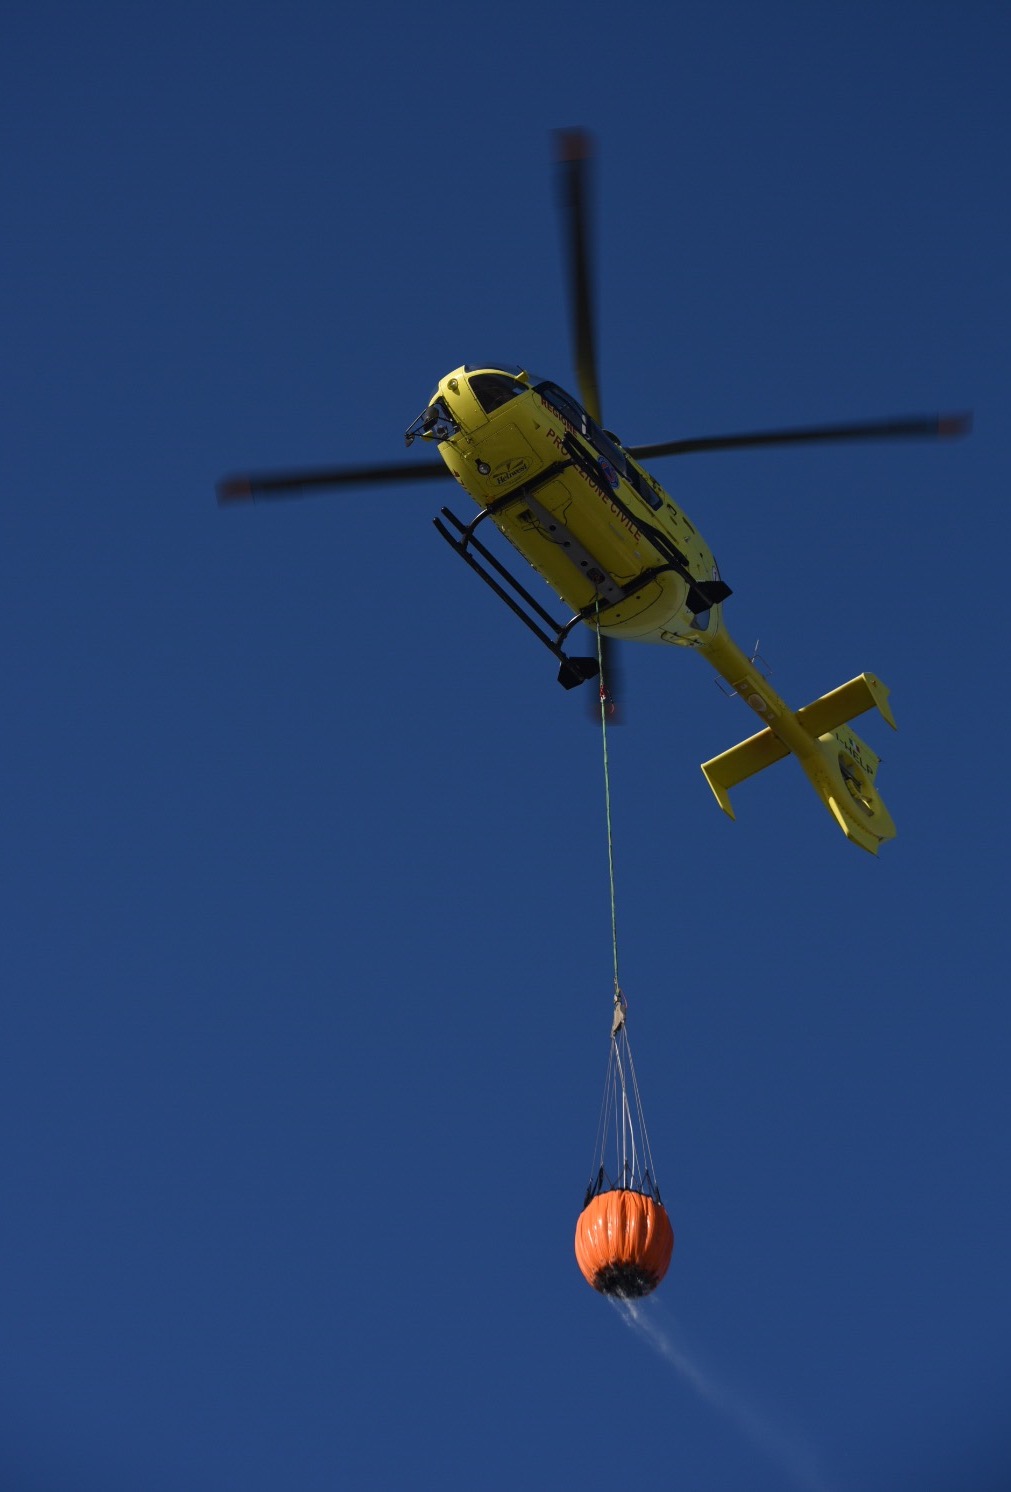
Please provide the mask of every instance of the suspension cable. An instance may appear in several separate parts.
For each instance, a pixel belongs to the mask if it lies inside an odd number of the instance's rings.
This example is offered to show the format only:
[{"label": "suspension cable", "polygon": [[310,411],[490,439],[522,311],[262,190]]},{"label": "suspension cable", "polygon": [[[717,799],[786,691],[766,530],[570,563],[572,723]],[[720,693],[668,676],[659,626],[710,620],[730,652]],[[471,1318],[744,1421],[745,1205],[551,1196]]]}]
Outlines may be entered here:
[{"label": "suspension cable", "polygon": [[615,883],[608,758],[606,709],[607,693],[603,669],[603,652],[599,618],[599,599],[596,604],[596,629],[602,738],[609,879],[613,961],[614,996],[616,1001],[622,1000],[619,978],[618,946],[617,939]]},{"label": "suspension cable", "polygon": [[[597,1134],[599,1148],[597,1182],[591,1172],[590,1189],[604,1178],[609,1127],[613,1117],[615,1146],[619,1175],[616,1184],[620,1187],[649,1190],[659,1201],[659,1190],[625,1019],[627,1005],[620,984],[616,908],[616,897],[607,728],[607,681],[605,677],[598,600],[595,610],[603,764],[613,962],[613,1017],[608,1068]],[[609,1113],[613,1102],[613,1116]]]}]

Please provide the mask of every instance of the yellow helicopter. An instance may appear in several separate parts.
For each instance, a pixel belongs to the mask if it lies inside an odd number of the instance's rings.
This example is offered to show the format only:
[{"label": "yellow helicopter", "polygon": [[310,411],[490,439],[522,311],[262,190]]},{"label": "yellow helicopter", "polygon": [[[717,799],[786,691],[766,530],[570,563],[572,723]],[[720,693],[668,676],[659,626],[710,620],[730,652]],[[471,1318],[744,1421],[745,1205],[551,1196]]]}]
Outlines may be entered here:
[{"label": "yellow helicopter", "polygon": [[[587,215],[590,140],[580,129],[558,134],[560,176],[567,236],[570,307],[580,400],[523,367],[500,363],[465,365],[444,377],[405,437],[436,445],[442,460],[225,478],[217,487],[220,501],[281,497],[323,488],[445,478],[447,470],[478,505],[478,515],[465,522],[444,506],[434,524],[441,535],[557,658],[562,686],[571,688],[599,674],[598,657],[573,656],[564,651],[571,633],[582,625],[596,631],[604,664],[600,687],[603,700],[612,677],[612,641],[625,638],[698,650],[762,722],[761,731],[701,766],[719,804],[733,818],[729,789],[792,752],[848,839],[874,854],[897,831],[874,785],[879,758],[850,728],[851,719],[875,705],[894,729],[886,686],[866,672],[797,711],[790,709],[725,629],[722,605],[731,594],[703,537],[641,462],[663,456],[746,447],[906,437],[948,437],[967,433],[971,422],[966,415],[913,417],[626,446],[601,426],[589,270]],[[572,610],[560,623],[484,543],[480,530],[490,521]]]}]

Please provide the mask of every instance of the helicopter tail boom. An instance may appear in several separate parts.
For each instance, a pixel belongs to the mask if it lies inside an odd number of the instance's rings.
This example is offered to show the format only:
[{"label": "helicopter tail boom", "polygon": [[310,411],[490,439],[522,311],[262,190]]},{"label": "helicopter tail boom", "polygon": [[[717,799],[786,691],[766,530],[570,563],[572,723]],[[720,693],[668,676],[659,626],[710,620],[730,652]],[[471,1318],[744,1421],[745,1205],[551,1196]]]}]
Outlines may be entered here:
[{"label": "helicopter tail boom", "polygon": [[874,785],[880,758],[849,728],[851,719],[875,706],[893,729],[896,725],[888,703],[888,689],[874,676],[864,673],[794,713],[784,706],[774,712],[774,724],[702,765],[702,769],[722,809],[733,819],[729,790],[773,763],[794,753],[816,791],[848,838],[875,855],[881,843],[895,836],[896,829]]}]

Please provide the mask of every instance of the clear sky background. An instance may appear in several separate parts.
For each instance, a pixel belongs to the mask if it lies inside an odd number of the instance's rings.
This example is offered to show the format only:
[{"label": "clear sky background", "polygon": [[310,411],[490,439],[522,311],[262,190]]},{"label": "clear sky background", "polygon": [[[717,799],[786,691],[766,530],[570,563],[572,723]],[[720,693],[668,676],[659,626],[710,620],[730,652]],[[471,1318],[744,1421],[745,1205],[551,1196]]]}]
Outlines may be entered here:
[{"label": "clear sky background", "polygon": [[[3,642],[2,1024],[0,1051],[0,1483],[18,1492],[620,1485],[832,1492],[1006,1488],[1011,1475],[1006,692],[996,642],[1007,635],[1011,14],[1002,3],[581,5],[9,4],[2,52]],[[552,661],[440,541],[429,521],[454,484],[219,511],[213,483],[231,470],[398,459],[404,430],[451,367],[500,357],[573,386],[549,130],[573,123],[598,137],[599,352],[605,421],[625,442],[937,409],[975,410],[970,441],[696,456],[654,468],[711,543],[733,592],[725,617],[743,648],[759,639],[776,687],[797,707],[866,669],[889,684],[900,733],[864,717],[899,838],[876,861],[845,841],[793,762],[740,787],[735,824],[720,814],[698,766],[754,729],[697,657],[629,646],[626,723],[611,739],[621,969],[653,1151],[678,1241],[669,1275],[635,1330],[578,1275],[571,1240],[590,1166],[610,1029],[611,973],[600,743],[580,698],[556,687]]]}]

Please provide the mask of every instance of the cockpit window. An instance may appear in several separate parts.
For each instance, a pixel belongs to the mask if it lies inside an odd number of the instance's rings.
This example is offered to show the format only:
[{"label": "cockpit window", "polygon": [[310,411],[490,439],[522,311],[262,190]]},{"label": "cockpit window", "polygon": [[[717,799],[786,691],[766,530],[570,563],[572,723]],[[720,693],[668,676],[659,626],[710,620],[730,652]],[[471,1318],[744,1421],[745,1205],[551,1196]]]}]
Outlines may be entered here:
[{"label": "cockpit window", "polygon": [[582,408],[574,399],[558,386],[549,382],[541,382],[536,387],[536,391],[550,406],[556,410],[579,432],[583,432],[588,418]]},{"label": "cockpit window", "polygon": [[485,412],[490,414],[520,394],[526,391],[524,385],[516,382],[512,377],[499,373],[478,373],[470,377],[470,387]]},{"label": "cockpit window", "polygon": [[629,460],[626,464],[626,475],[630,483],[640,495],[655,512],[663,508],[663,499],[655,492],[644,474],[639,472]]},{"label": "cockpit window", "polygon": [[576,430],[587,438],[599,454],[607,460],[617,473],[625,477],[629,470],[624,455],[616,440],[598,426],[574,399],[558,386],[547,381],[537,385],[536,392]]},{"label": "cockpit window", "polygon": [[519,366],[503,362],[488,362],[480,365],[464,365],[463,372],[467,374],[489,368],[498,370],[505,374],[516,378],[525,371]]}]

